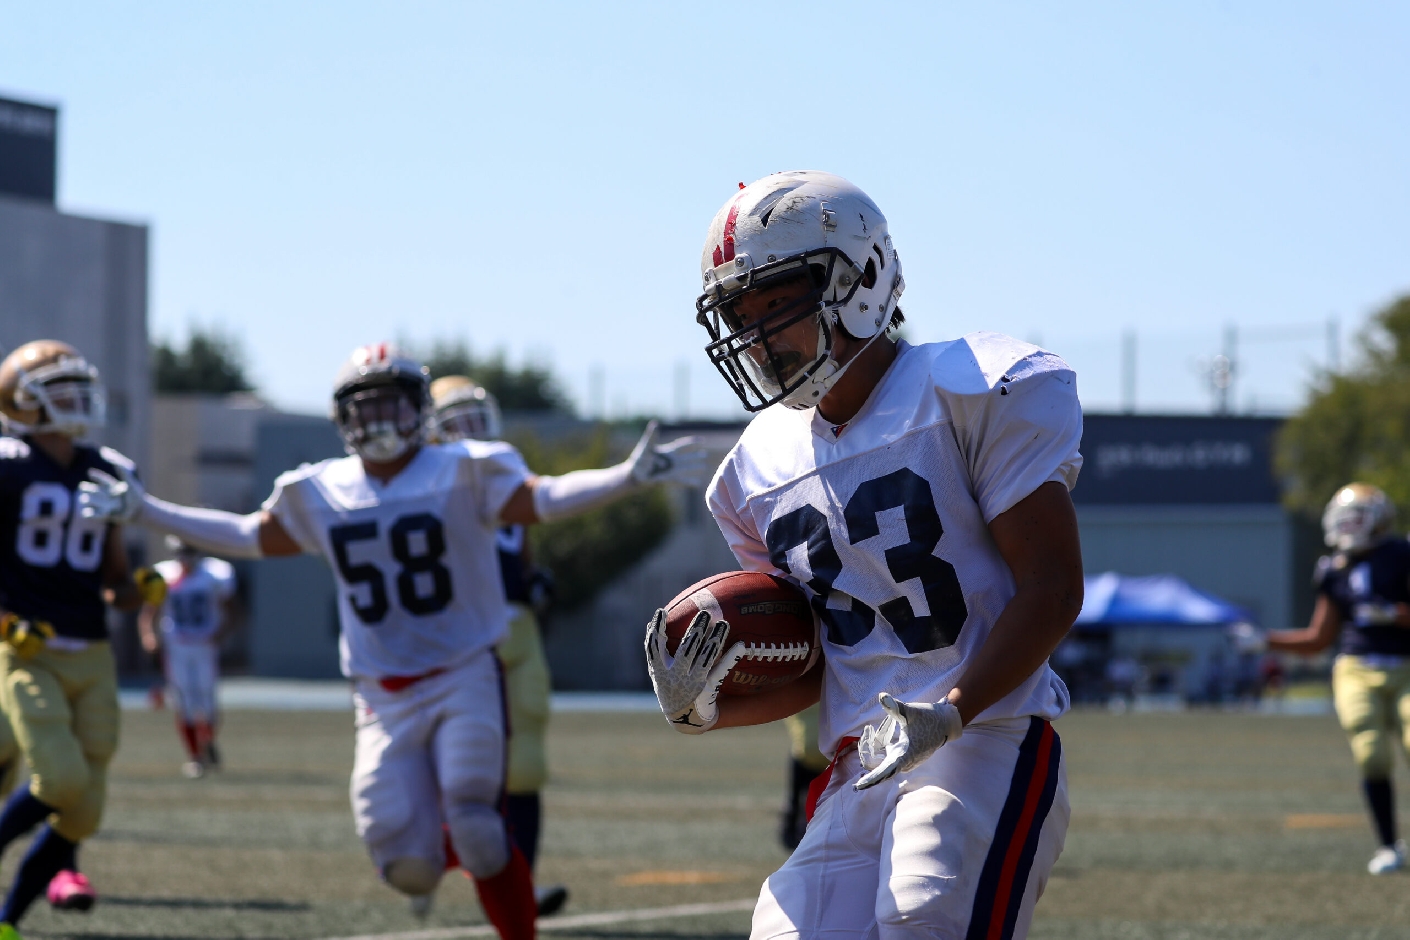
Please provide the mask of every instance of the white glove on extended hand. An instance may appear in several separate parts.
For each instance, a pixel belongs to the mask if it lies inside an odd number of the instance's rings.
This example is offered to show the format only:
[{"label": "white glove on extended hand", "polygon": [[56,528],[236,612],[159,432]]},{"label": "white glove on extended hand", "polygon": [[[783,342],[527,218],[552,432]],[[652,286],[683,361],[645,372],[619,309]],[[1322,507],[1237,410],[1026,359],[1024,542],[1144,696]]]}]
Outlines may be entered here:
[{"label": "white glove on extended hand", "polygon": [[879,726],[867,725],[858,742],[858,753],[863,768],[869,771],[854,784],[854,789],[863,790],[889,778],[899,771],[907,772],[919,765],[943,745],[961,735],[963,724],[958,709],[947,700],[936,703],[901,703],[888,693],[880,693],[879,702],[889,714]]},{"label": "white glove on extended hand", "polygon": [[681,437],[663,445],[654,445],[659,423],[651,420],[627,461],[632,478],[639,484],[674,483],[690,486],[702,486],[710,479],[712,469],[709,465],[707,450],[693,437]]},{"label": "white glove on extended hand", "polygon": [[128,467],[117,465],[121,480],[101,470],[91,469],[88,474],[93,482],[83,482],[78,485],[77,505],[79,514],[83,518],[104,520],[116,523],[128,523],[137,518],[143,506],[144,489],[133,472]]},{"label": "white glove on extended hand", "polygon": [[730,626],[723,620],[712,624],[709,612],[700,611],[688,627],[673,658],[666,653],[665,611],[658,609],[648,626],[645,644],[648,671],[662,712],[677,731],[689,734],[701,734],[713,727],[719,719],[717,701],[722,684],[730,671],[745,654],[744,644],[738,643],[724,652]]},{"label": "white glove on extended hand", "polygon": [[1258,655],[1266,652],[1268,648],[1266,633],[1252,624],[1246,622],[1241,622],[1231,625],[1228,629],[1228,634],[1237,653]]}]

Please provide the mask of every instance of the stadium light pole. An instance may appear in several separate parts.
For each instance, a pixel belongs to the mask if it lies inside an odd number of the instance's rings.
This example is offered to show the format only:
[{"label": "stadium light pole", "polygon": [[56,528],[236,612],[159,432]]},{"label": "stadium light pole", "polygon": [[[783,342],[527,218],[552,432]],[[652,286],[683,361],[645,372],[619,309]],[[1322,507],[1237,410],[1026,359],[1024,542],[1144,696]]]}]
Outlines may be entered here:
[{"label": "stadium light pole", "polygon": [[1122,373],[1121,377],[1122,391],[1122,412],[1128,414],[1133,414],[1136,409],[1137,379],[1137,334],[1134,328],[1128,328],[1122,335]]}]

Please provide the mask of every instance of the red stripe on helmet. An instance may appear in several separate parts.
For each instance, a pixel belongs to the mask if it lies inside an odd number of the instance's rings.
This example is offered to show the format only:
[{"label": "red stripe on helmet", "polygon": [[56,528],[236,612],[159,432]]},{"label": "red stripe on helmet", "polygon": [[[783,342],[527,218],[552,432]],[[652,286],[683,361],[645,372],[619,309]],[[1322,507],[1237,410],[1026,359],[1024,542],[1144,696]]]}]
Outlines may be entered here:
[{"label": "red stripe on helmet", "polygon": [[723,230],[723,262],[717,260],[717,264],[732,261],[735,257],[735,235],[737,219],[739,212],[739,206],[737,200],[729,212]]}]

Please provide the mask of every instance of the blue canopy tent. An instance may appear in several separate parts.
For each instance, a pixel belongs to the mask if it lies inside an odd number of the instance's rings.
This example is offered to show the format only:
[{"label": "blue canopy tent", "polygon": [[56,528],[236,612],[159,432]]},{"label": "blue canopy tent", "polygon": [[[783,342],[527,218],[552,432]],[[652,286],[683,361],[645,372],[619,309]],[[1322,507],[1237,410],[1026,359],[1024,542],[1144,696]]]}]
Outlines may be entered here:
[{"label": "blue canopy tent", "polygon": [[1101,701],[1111,696],[1166,695],[1172,700],[1216,701],[1240,693],[1248,667],[1230,640],[1230,625],[1256,621],[1248,609],[1199,590],[1175,575],[1131,576],[1106,571],[1086,578],[1084,604],[1068,640],[1056,651],[1053,661],[1078,701]]},{"label": "blue canopy tent", "polygon": [[1165,575],[1134,577],[1111,572],[1086,577],[1084,605],[1076,620],[1076,625],[1097,625],[1122,626],[1152,624],[1221,625],[1253,621],[1252,615],[1241,607],[1196,589],[1177,576]]}]

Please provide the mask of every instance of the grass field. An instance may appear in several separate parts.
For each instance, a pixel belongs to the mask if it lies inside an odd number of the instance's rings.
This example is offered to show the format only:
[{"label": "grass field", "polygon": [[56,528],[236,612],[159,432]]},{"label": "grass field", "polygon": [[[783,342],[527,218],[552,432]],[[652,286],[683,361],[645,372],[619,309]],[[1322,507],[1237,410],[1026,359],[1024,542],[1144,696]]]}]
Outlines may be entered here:
[{"label": "grass field", "polygon": [[[1061,720],[1074,812],[1065,853],[1038,909],[1034,938],[1326,938],[1410,938],[1410,877],[1371,878],[1363,870],[1372,846],[1345,740],[1331,718],[1200,713],[1115,715],[1084,711]],[[177,776],[180,753],[167,714],[126,713],[123,747],[114,765],[105,830],[84,849],[83,862],[103,895],[92,915],[59,915],[38,904],[24,925],[26,937],[219,938],[333,938],[387,936],[401,940],[446,940],[483,934],[453,928],[482,923],[472,887],[462,876],[447,877],[431,920],[418,926],[399,897],[379,884],[352,829],[346,794],[352,739],[349,713],[232,712],[224,730],[225,773],[193,783]],[[574,896],[553,936],[722,939],[747,936],[748,907],[762,879],[785,858],[774,838],[784,770],[784,733],[773,727],[687,738],[673,733],[658,716],[565,714],[554,719],[540,880],[567,882]],[[583,914],[709,904],[708,913],[629,922]],[[17,845],[3,861],[7,881],[22,850]]]}]

